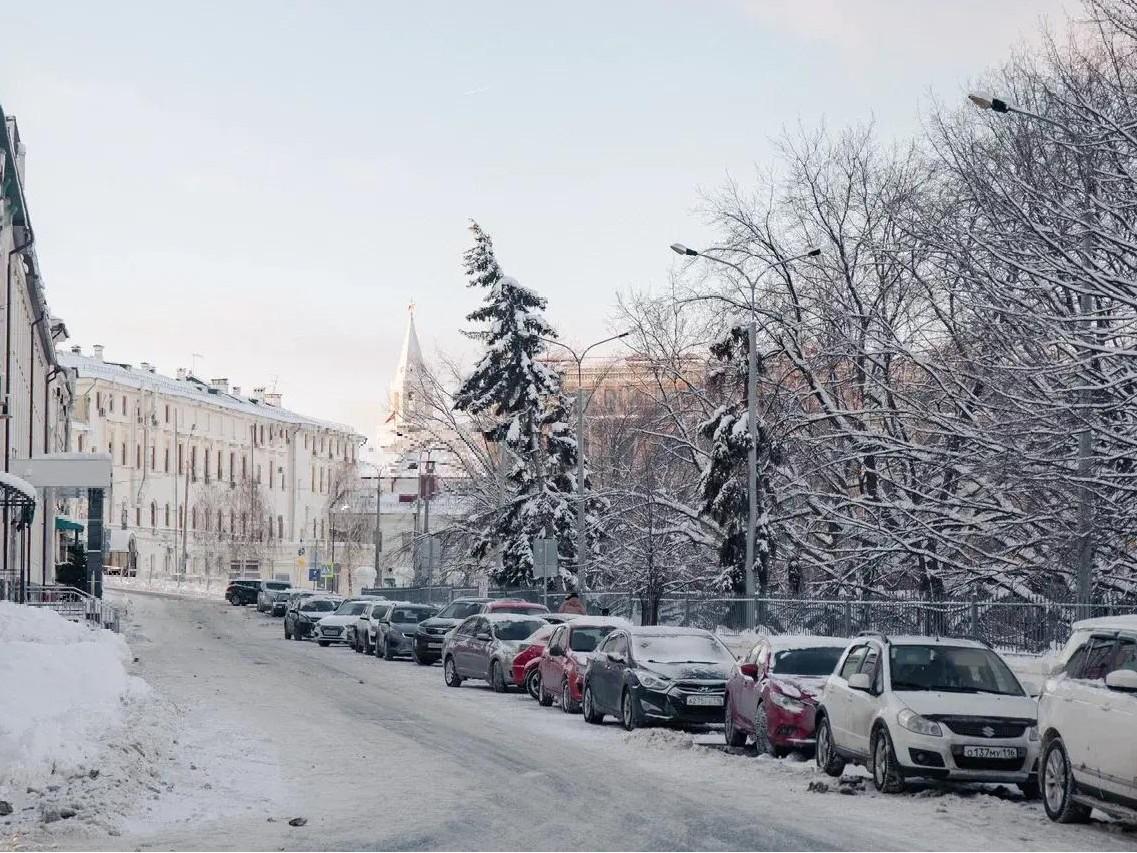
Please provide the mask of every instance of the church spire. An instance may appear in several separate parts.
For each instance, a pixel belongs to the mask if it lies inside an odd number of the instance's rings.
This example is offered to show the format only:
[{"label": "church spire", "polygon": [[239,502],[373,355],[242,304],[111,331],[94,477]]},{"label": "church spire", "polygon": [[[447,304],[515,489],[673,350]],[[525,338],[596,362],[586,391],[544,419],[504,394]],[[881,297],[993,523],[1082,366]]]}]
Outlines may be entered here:
[{"label": "church spire", "polygon": [[415,324],[415,305],[413,301],[408,307],[408,320],[397,369],[389,390],[389,403],[390,419],[395,422],[396,428],[407,426],[417,412],[420,401],[421,386],[425,371],[425,367]]}]

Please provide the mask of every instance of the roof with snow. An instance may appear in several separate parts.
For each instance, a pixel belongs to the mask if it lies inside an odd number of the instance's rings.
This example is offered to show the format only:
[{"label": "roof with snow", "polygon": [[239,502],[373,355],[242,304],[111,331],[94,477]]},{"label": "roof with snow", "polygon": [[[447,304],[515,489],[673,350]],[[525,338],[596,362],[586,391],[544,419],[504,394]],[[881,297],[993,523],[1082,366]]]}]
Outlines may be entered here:
[{"label": "roof with snow", "polygon": [[79,377],[99,379],[139,390],[152,391],[165,395],[213,405],[235,412],[267,420],[346,433],[363,442],[364,438],[351,426],[306,416],[278,406],[270,405],[261,400],[239,395],[214,387],[191,374],[181,380],[144,369],[137,369],[128,364],[111,362],[69,351],[58,351],[57,356],[61,366],[74,369]]}]

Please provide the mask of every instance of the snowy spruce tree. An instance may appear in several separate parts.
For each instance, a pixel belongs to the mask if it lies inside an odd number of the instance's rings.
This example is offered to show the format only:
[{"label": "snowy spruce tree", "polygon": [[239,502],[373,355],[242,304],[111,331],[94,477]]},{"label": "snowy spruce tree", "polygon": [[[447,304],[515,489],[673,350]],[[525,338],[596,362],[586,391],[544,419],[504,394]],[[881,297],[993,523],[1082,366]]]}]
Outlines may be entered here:
[{"label": "snowy spruce tree", "polygon": [[481,558],[497,545],[501,547],[501,565],[494,570],[493,581],[506,586],[532,584],[533,578],[532,538],[543,536],[556,539],[563,577],[575,562],[575,470],[578,446],[570,421],[570,405],[562,392],[559,374],[540,361],[544,348],[541,338],[552,338],[557,334],[542,316],[547,300],[504,274],[495,256],[491,239],[476,222],[471,224],[476,244],[463,256],[470,286],[485,291],[483,305],[466,317],[482,327],[469,335],[483,342],[486,350],[471,374],[464,380],[454,397],[454,409],[490,421],[483,433],[502,455],[506,489],[500,500],[500,509],[482,529],[474,553]]},{"label": "snowy spruce tree", "polygon": [[[723,535],[719,549],[720,587],[737,595],[745,592],[746,531],[748,524],[748,456],[750,441],[748,426],[746,386],[748,347],[748,335],[745,326],[733,327],[727,338],[711,346],[711,354],[720,363],[707,379],[710,390],[719,393],[723,402],[700,426],[700,434],[710,442],[709,462],[704,469],[699,485],[703,513],[721,527]],[[770,480],[764,469],[773,461],[772,446],[762,423],[757,427],[759,483],[758,509],[754,551],[756,586],[761,594],[767,589],[770,565],[775,554],[775,543],[767,512]]]}]

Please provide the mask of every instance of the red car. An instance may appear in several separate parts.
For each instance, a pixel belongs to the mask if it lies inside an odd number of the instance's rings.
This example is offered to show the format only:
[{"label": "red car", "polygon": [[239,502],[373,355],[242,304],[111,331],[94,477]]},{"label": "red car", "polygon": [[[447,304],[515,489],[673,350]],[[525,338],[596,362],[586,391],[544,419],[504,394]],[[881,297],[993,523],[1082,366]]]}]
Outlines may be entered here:
[{"label": "red car", "polygon": [[846,641],[833,638],[788,635],[763,637],[734,669],[726,685],[724,737],[728,746],[742,747],[752,735],[759,752],[782,757],[794,749],[811,749],[814,745],[814,718],[817,699],[847,645]]},{"label": "red car", "polygon": [[537,691],[539,704],[547,707],[558,701],[564,713],[579,713],[583,694],[583,677],[590,657],[602,640],[616,627],[630,627],[630,623],[623,618],[583,616],[556,627],[539,658]]},{"label": "red car", "polygon": [[523,685],[527,691],[534,699],[538,699],[537,685],[539,660],[549,638],[559,626],[559,624],[547,624],[535,632],[520,645],[520,650],[513,660],[512,669],[513,683],[517,685]]},{"label": "red car", "polygon": [[542,604],[519,599],[496,599],[487,603],[484,612],[491,613],[509,613],[539,616],[549,612],[548,608]]}]

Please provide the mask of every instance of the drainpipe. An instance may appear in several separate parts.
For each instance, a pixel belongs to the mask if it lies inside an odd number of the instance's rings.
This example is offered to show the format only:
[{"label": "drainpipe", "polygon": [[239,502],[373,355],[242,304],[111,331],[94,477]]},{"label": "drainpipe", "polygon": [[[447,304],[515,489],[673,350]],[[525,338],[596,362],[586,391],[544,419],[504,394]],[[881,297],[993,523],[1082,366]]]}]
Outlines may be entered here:
[{"label": "drainpipe", "polygon": [[[49,451],[49,420],[48,415],[50,403],[50,385],[55,376],[63,372],[63,368],[55,366],[45,375],[43,401],[44,422],[43,427],[43,443],[42,452],[46,455]],[[47,520],[47,489],[45,488],[43,539],[43,558],[42,581],[46,586],[47,582],[50,537]],[[54,552],[51,556],[52,580],[54,582]]]},{"label": "drainpipe", "polygon": [[[15,256],[21,254],[33,245],[34,233],[28,227],[23,244],[13,248],[8,254],[6,271],[5,334],[4,391],[4,398],[2,410],[5,416],[4,425],[4,472],[10,471],[10,427],[12,413],[10,409],[11,377],[12,290],[13,260]],[[6,577],[9,572],[10,528],[10,508],[5,506],[3,512],[3,522],[4,538],[2,552],[2,570]]]},{"label": "drainpipe", "polygon": [[[30,325],[31,340],[30,338],[29,377],[29,448],[28,458],[30,459],[34,452],[34,368],[36,343],[35,328],[46,320],[46,311],[43,311],[37,319]],[[45,361],[49,360],[45,351]],[[46,408],[44,412],[46,424]]]}]

